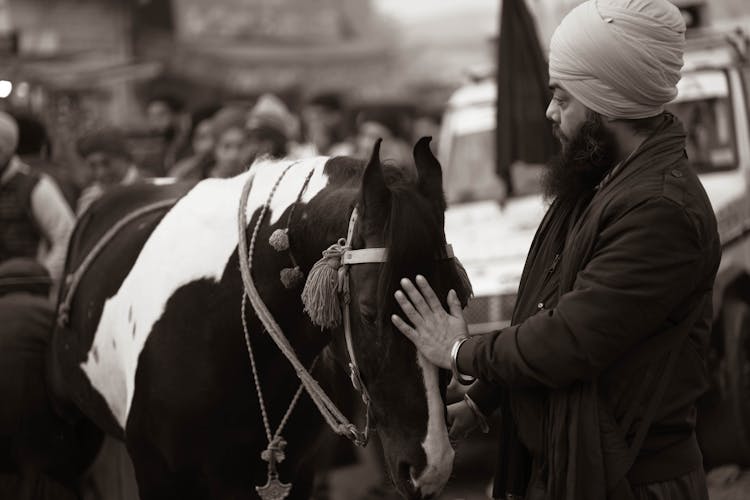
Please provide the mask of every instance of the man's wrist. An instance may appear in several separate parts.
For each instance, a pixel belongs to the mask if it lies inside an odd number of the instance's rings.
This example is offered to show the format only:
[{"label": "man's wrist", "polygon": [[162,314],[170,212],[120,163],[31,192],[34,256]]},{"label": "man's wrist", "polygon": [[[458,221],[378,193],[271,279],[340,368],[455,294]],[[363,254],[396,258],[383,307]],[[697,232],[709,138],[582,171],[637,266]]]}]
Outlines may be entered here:
[{"label": "man's wrist", "polygon": [[471,385],[475,380],[475,378],[461,373],[458,368],[458,354],[462,344],[471,338],[467,335],[463,335],[456,339],[452,345],[450,356],[450,365],[453,376],[461,385]]}]

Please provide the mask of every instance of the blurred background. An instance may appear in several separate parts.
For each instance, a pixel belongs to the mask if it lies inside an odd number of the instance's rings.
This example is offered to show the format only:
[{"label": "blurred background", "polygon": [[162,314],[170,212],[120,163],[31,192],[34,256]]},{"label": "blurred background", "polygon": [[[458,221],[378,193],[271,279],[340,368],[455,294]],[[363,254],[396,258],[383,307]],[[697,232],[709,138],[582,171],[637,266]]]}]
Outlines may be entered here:
[{"label": "blurred background", "polygon": [[[377,137],[385,137],[384,157],[409,163],[411,145],[421,136],[430,135],[444,169],[445,189],[450,205],[445,230],[473,281],[476,297],[466,312],[475,334],[507,324],[526,252],[545,207],[538,184],[539,173],[556,148],[543,112],[547,105],[546,52],[553,29],[578,0],[145,0],[0,0],[0,108],[16,116],[20,126],[19,156],[54,177],[74,211],[79,212],[109,184],[129,183],[136,177],[222,178],[241,172],[256,156],[366,155]],[[736,241],[737,227],[750,227],[747,190],[750,167],[748,37],[750,30],[750,4],[745,0],[673,0],[682,8],[695,54],[672,110],[688,124],[690,159],[701,173],[720,219],[723,241]],[[750,318],[747,297],[739,309],[718,315],[711,365],[715,387],[704,402],[703,444],[712,483],[711,499],[750,498],[750,478],[742,466],[750,466]],[[496,436],[477,436],[459,446],[455,476],[442,498],[486,499],[494,461]],[[327,486],[332,498],[388,498],[375,458],[362,454],[357,462],[333,471]],[[98,467],[98,485],[87,498],[135,498],[132,474],[123,451],[109,442]],[[724,267],[741,268],[740,280],[749,280],[750,254],[745,230],[741,256],[725,253]],[[122,170],[96,164],[96,151],[128,158]],[[736,291],[737,275],[731,276],[727,289]]]}]

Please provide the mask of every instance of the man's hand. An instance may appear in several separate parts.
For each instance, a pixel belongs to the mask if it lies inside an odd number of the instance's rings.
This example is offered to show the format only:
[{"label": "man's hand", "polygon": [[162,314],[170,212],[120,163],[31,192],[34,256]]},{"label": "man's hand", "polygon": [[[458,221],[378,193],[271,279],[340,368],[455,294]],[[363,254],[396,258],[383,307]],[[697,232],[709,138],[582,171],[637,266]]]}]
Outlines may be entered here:
[{"label": "man's hand", "polygon": [[474,412],[465,401],[461,401],[448,405],[447,411],[449,430],[449,437],[453,440],[465,439],[472,432],[479,427],[479,420]]},{"label": "man's hand", "polygon": [[404,278],[400,282],[403,290],[396,291],[395,296],[404,314],[414,326],[413,328],[397,315],[392,315],[391,319],[395,326],[412,341],[420,352],[431,362],[441,368],[450,369],[450,349],[457,338],[468,335],[468,328],[463,316],[460,302],[454,290],[450,291],[447,298],[450,312],[445,311],[440,301],[425,278],[417,275],[416,281],[418,288],[408,279]]}]

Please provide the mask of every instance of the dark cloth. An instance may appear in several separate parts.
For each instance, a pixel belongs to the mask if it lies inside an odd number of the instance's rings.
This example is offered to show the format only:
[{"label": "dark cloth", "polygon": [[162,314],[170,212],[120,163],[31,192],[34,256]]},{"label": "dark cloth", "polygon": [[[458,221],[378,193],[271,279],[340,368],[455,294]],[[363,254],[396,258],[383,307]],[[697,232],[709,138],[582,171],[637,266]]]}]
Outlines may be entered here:
[{"label": "dark cloth", "polygon": [[[691,472],[669,480],[638,485],[632,488],[633,500],[681,500],[686,499],[709,500],[706,481],[705,473],[701,466]],[[526,500],[546,500],[544,483],[532,481]]]},{"label": "dark cloth", "polygon": [[[539,229],[524,270],[512,327],[465,342],[459,357],[471,361],[467,371],[485,381],[470,393],[476,401],[489,392],[487,382],[505,391],[521,443],[542,469],[547,498],[584,499],[618,498],[632,484],[665,481],[701,467],[702,458],[694,437],[695,401],[708,385],[705,358],[712,316],[711,295],[721,253],[714,214],[700,181],[687,166],[682,125],[671,115],[665,113],[662,125],[590,200],[584,200],[571,212],[553,204]],[[668,382],[641,447],[634,437],[662,378]],[[671,353],[676,361],[671,375],[663,371]],[[631,445],[638,447],[634,466],[627,464]],[[479,403],[485,409],[502,400],[495,389],[494,401]],[[559,265],[549,274],[554,256],[560,253]],[[545,300],[559,277],[558,293]],[[510,477],[504,487],[524,482]],[[565,240],[559,253],[561,234]]]},{"label": "dark cloth", "polygon": [[98,432],[91,435],[87,429],[80,429],[60,418],[53,409],[49,395],[45,369],[47,351],[56,315],[54,306],[47,298],[24,293],[13,293],[0,296],[0,371],[0,401],[0,499],[15,498],[56,499],[75,498],[72,488],[87,464],[85,454],[98,445]]},{"label": "dark cloth", "polygon": [[16,257],[36,258],[41,238],[41,234],[33,215],[31,205],[31,195],[40,178],[38,174],[19,171],[11,176],[8,180],[0,185],[0,262]]}]

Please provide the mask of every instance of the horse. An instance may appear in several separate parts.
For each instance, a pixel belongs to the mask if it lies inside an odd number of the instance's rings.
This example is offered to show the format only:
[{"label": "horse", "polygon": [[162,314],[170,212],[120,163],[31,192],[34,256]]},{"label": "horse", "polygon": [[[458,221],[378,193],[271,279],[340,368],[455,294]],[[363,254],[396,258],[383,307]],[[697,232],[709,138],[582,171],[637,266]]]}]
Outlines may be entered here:
[{"label": "horse", "polygon": [[[357,365],[356,382],[368,404],[366,414],[378,429],[389,474],[399,492],[406,498],[430,498],[441,492],[451,473],[454,453],[447,434],[445,396],[449,376],[426,361],[390,323],[400,278],[423,274],[443,298],[452,287],[465,304],[470,292],[455,259],[446,253],[444,222],[445,203],[440,164],[430,151],[429,138],[423,138],[413,147],[414,169],[381,163],[378,140],[368,161],[344,157],[256,161],[247,172],[231,179],[207,179],[198,183],[140,184],[121,189],[96,202],[79,221],[72,236],[65,270],[70,277],[60,303],[66,306],[51,341],[48,372],[56,407],[70,419],[86,419],[107,433],[124,441],[134,466],[140,497],[144,500],[172,498],[309,498],[316,464],[316,447],[324,422],[310,397],[299,396],[301,375],[282,354],[255,306],[247,307],[248,284],[243,282],[242,265],[251,260],[250,280],[302,366],[315,365],[314,378],[330,373],[326,360]],[[350,249],[385,249],[387,257],[330,270],[346,282],[348,335],[341,323],[312,321],[312,305],[302,300],[316,271],[324,268],[335,242]],[[263,493],[262,483],[276,485],[291,482],[291,491]],[[237,210],[248,221],[238,229]],[[242,251],[248,238],[251,242],[250,257]],[[274,436],[272,430],[282,422],[283,431]]]}]

